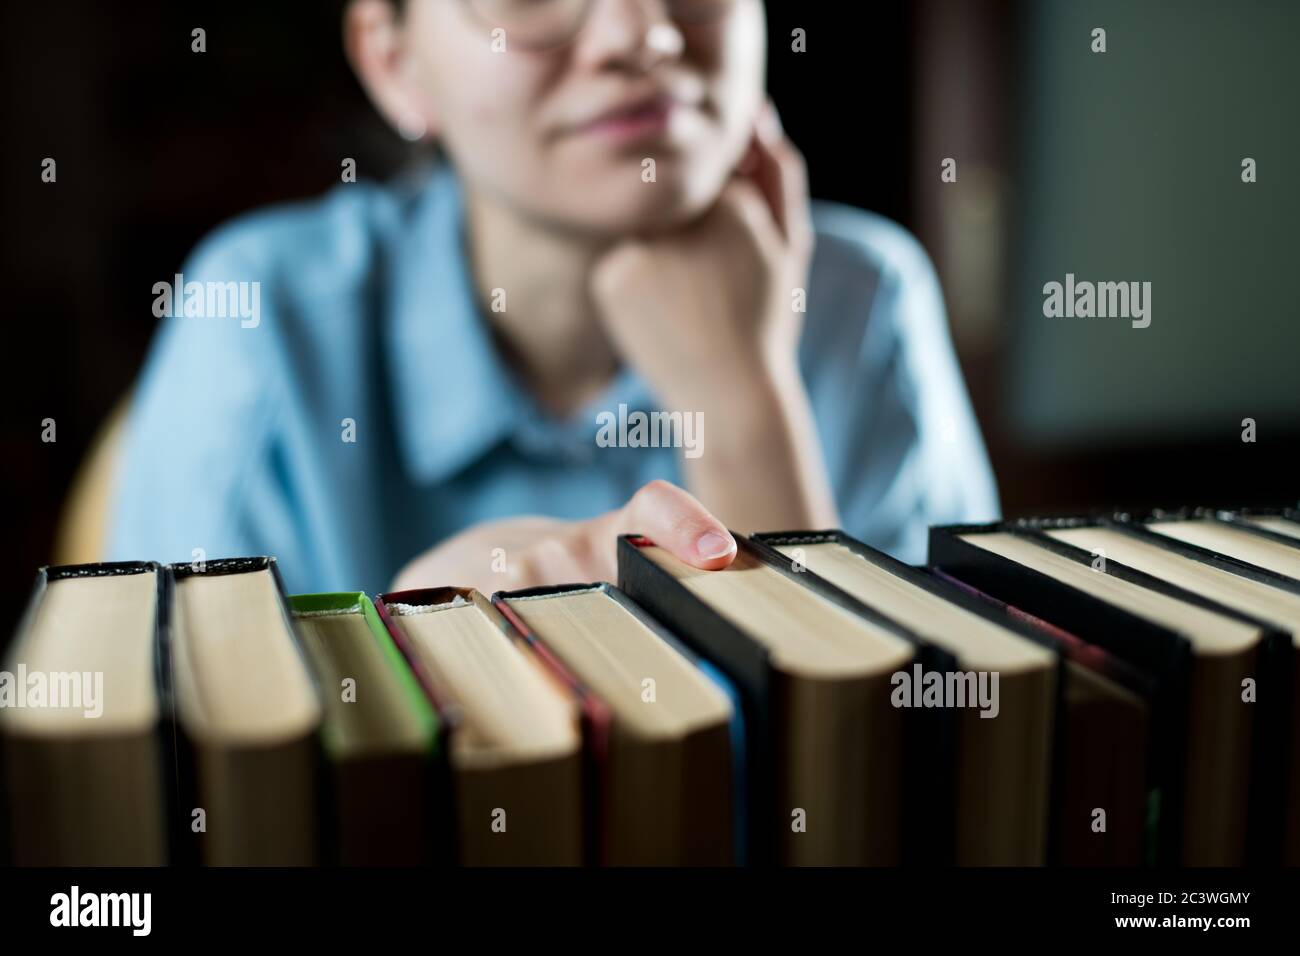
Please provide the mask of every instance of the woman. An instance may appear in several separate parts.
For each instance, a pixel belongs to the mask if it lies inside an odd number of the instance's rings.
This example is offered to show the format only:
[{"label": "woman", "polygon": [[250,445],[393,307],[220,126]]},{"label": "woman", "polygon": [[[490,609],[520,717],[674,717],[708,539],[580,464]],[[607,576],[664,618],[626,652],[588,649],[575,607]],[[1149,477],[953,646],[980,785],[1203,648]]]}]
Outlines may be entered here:
[{"label": "woman", "polygon": [[[352,0],[343,24],[347,54],[376,108],[407,138],[435,141],[447,159],[426,175],[383,187],[346,181],[321,200],[250,215],[214,233],[183,268],[185,283],[257,283],[258,322],[194,316],[165,321],[133,406],[111,537],[115,556],[184,560],[240,553],[276,553],[291,591],[471,584],[483,590],[614,578],[615,535],[641,531],[702,569],[728,565],[736,531],[842,527],[911,561],[922,560],[926,524],[996,517],[992,475],[948,340],[940,292],[924,251],[898,226],[857,210],[809,202],[804,165],[763,94],[765,32],[762,0]],[[597,443],[598,423],[629,412],[658,410],[704,425],[691,447],[647,447],[634,435]]]}]

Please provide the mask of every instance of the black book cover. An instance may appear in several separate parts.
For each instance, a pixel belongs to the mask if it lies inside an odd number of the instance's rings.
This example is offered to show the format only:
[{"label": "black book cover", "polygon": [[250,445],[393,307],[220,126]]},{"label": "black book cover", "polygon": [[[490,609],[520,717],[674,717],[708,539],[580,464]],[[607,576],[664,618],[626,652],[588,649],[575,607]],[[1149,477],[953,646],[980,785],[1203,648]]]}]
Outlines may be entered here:
[{"label": "black book cover", "polygon": [[[1099,646],[1152,676],[1148,789],[1159,803],[1159,823],[1147,859],[1159,864],[1175,864],[1180,860],[1186,747],[1185,730],[1192,656],[1190,642],[1175,632],[1116,607],[1100,599],[962,539],[961,535],[1002,531],[1020,534],[1013,525],[995,523],[931,527],[927,563],[1007,604],[1042,619]],[[1120,577],[1131,580],[1129,570],[1116,568]]]},{"label": "black book cover", "polygon": [[[1171,510],[1158,510],[1139,515],[1118,514],[1111,517],[1114,522],[1143,527],[1158,533],[1160,522],[1193,519],[1203,519],[1226,524],[1257,537],[1292,548],[1300,549],[1300,539],[1264,528],[1250,522],[1246,518],[1262,516],[1284,517],[1294,521],[1300,521],[1300,511],[1290,508],[1247,508],[1230,510],[1196,507]],[[1217,553],[1207,549],[1199,549],[1208,553]]]},{"label": "black book cover", "polygon": [[[1263,531],[1276,539],[1276,532],[1271,532],[1252,523],[1248,519],[1258,517],[1282,518],[1300,524],[1300,505],[1294,506],[1289,505],[1276,507],[1255,507],[1222,509],[1212,512],[1217,519],[1254,530]],[[1300,539],[1282,534],[1282,539],[1289,544],[1300,546]]]},{"label": "black book cover", "polygon": [[[930,563],[1014,606],[1060,626],[1147,671],[1158,681],[1153,701],[1158,711],[1151,728],[1156,780],[1161,790],[1161,824],[1156,862],[1180,862],[1186,746],[1185,722],[1189,704],[1189,680],[1192,655],[1190,642],[1180,634],[962,539],[963,534],[1002,532],[1029,538],[1049,551],[1141,587],[1260,628],[1263,633],[1259,648],[1257,674],[1270,669],[1289,650],[1290,636],[1274,626],[1110,559],[1097,569],[1090,552],[1053,539],[1040,530],[1053,525],[1053,519],[1028,519],[1013,523],[935,527],[930,532]],[[1250,806],[1269,806],[1277,789],[1277,767],[1264,769],[1261,779],[1252,775],[1249,793]],[[1253,750],[1276,753],[1276,742],[1265,725],[1272,722],[1261,712],[1253,722]],[[1270,694],[1280,695],[1279,681],[1271,682]],[[1248,854],[1257,841],[1248,835]],[[1179,795],[1175,800],[1166,799],[1162,794]]]},{"label": "black book cover", "polygon": [[[736,685],[745,719],[747,747],[748,861],[761,865],[776,863],[774,835],[775,752],[774,673],[765,647],[679,583],[669,573],[639,552],[648,539],[638,535],[621,535],[618,542],[619,587],[657,619],[665,623],[687,646],[719,668]],[[904,861],[908,863],[951,863],[953,810],[952,797],[955,760],[955,718],[946,709],[913,708],[904,717]],[[956,659],[822,579],[803,581],[806,571],[793,571],[789,560],[767,547],[733,532],[738,548],[835,604],[910,642],[917,649],[913,661],[928,671],[950,671]]]},{"label": "black book cover", "polygon": [[[775,549],[784,546],[829,543],[839,544],[880,568],[916,587],[964,610],[983,618],[1057,654],[1055,718],[1053,730],[1052,782],[1051,794],[1059,793],[1064,771],[1064,744],[1065,723],[1061,718],[1065,686],[1064,649],[1039,629],[924,569],[908,565],[838,529],[820,531],[794,531],[761,533],[751,536],[751,540],[773,551],[781,560],[790,561],[789,557]],[[1049,863],[1059,863],[1060,801],[1053,797],[1049,803],[1049,837],[1047,857]],[[806,568],[800,575],[833,587]],[[1125,675],[1124,681],[1132,681],[1131,675]],[[955,749],[954,739],[947,742]]]},{"label": "black book cover", "polygon": [[[1276,837],[1281,830],[1289,806],[1300,798],[1300,793],[1291,792],[1296,768],[1290,768],[1294,744],[1296,695],[1296,658],[1293,635],[1276,625],[1267,623],[1268,631],[1261,645],[1257,678],[1259,717],[1255,724],[1256,734],[1252,764],[1250,860],[1256,863],[1276,863],[1284,847]],[[1124,512],[1108,516],[1028,519],[1020,523],[1035,530],[1103,526],[1212,568],[1300,596],[1300,581],[1155,532],[1144,522],[1136,521]],[[1249,513],[1284,513],[1289,509],[1269,509]],[[1203,511],[1199,508],[1186,514],[1195,516]]]}]

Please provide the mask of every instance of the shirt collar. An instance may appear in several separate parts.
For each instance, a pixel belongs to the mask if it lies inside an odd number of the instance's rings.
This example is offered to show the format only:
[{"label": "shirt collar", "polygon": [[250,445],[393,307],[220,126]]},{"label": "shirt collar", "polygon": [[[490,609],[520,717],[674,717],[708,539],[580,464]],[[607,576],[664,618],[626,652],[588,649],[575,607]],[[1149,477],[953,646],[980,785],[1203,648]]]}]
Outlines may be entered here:
[{"label": "shirt collar", "polygon": [[437,166],[416,198],[406,228],[399,231],[390,283],[391,298],[386,337],[397,434],[406,470],[417,483],[433,483],[447,479],[511,438],[522,452],[534,457],[559,457],[575,462],[589,461],[595,446],[599,411],[617,412],[620,404],[648,412],[657,406],[644,381],[625,365],[602,394],[569,419],[558,420],[544,413],[519,383],[502,358],[477,304],[464,239],[464,202],[460,184],[450,166]]},{"label": "shirt collar", "polygon": [[416,200],[411,219],[399,234],[391,279],[386,345],[389,353],[397,433],[407,471],[419,482],[442,480],[486,453],[513,431],[520,419],[526,398],[498,353],[476,303],[463,237],[463,201],[458,181],[448,166],[436,168]]}]

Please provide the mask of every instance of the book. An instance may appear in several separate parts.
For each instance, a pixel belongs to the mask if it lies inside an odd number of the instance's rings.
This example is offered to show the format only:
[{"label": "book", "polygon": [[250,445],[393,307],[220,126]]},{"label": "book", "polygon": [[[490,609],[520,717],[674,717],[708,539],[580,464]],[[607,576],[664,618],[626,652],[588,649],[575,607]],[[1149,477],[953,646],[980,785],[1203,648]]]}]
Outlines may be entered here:
[{"label": "book", "polygon": [[6,829],[12,862],[30,866],[160,865],[167,862],[172,778],[170,716],[159,660],[159,627],[167,613],[166,579],[156,562],[130,562],[40,568],[31,600],[5,656],[0,681],[0,750],[7,793]]},{"label": "book", "polygon": [[[1027,613],[935,568],[929,573],[1053,640],[1061,650],[1066,666],[1053,791],[1053,841],[1049,849],[1049,862],[1073,866],[1131,866],[1150,861],[1154,852],[1153,813],[1147,788],[1151,750],[1161,744],[1151,739],[1154,684],[1146,674],[1112,654],[1043,619]],[[1102,828],[1097,808],[1109,808]],[[1078,824],[1086,819],[1090,825],[1085,829]]]},{"label": "book", "polygon": [[443,764],[439,775],[449,804],[437,842],[445,858],[467,865],[578,865],[587,857],[585,817],[589,802],[584,752],[602,762],[609,717],[598,704],[580,694],[572,680],[520,638],[495,606],[473,588],[438,588],[387,593],[375,601],[378,613],[419,680],[439,718]]},{"label": "book", "polygon": [[[1241,508],[1229,510],[1191,509],[1203,514],[1211,513],[1220,520],[1246,527],[1264,531],[1290,539],[1300,539],[1300,505],[1291,507]],[[1126,520],[1133,520],[1127,515],[1118,515],[1114,517]],[[1174,514],[1185,514],[1189,512],[1184,510]]]},{"label": "book", "polygon": [[445,586],[368,597],[358,591],[286,597],[274,558],[252,557],[172,565],[138,562],[43,568],[13,638],[0,652],[0,857],[24,865],[774,865],[1296,865],[1300,859],[1300,591],[1293,508],[1101,514],[931,528],[928,566],[908,566],[839,530],[738,534],[736,560],[722,571],[694,569],[638,534],[617,538],[618,580],[494,593]]},{"label": "book", "polygon": [[[787,565],[738,535],[739,554],[726,570],[711,573],[688,566],[640,535],[624,535],[618,541],[619,587],[734,682],[741,699],[747,738],[748,852],[751,862],[820,865],[889,864],[904,860],[905,784],[917,778],[905,774],[904,711],[890,704],[890,674],[915,662],[932,660],[922,642],[912,633],[834,589],[811,590],[791,578]],[[917,787],[943,799],[945,787]]]},{"label": "book", "polygon": [[[824,579],[953,654],[960,675],[998,674],[998,710],[991,720],[970,700],[958,701],[960,763],[956,779],[955,860],[961,863],[1135,865],[1143,860],[1143,813],[1148,713],[1135,674],[1074,638],[1040,622],[1012,615],[958,585],[895,559],[839,531],[764,533],[752,536],[804,569],[803,580]],[[1110,807],[1105,832],[1094,830],[1093,807]],[[1063,681],[1059,699],[1053,683]],[[1058,672],[1058,652],[1065,657]]]},{"label": "book", "polygon": [[1148,530],[1210,552],[1221,554],[1241,562],[1265,569],[1292,579],[1300,579],[1300,541],[1291,535],[1276,532],[1247,518],[1239,520],[1225,520],[1203,508],[1184,513],[1151,516],[1142,522]]},{"label": "book", "polygon": [[274,558],[252,557],[172,565],[169,570],[174,582],[173,612],[167,637],[175,701],[181,789],[178,823],[182,858],[210,865],[290,866],[320,864],[322,814],[319,805],[321,777],[319,738],[322,710],[318,689],[297,636]]},{"label": "book", "polygon": [[1054,540],[1025,524],[964,526],[931,529],[930,562],[1002,600],[1044,617],[1149,671],[1161,686],[1155,733],[1166,746],[1155,769],[1155,802],[1159,810],[1156,860],[1194,865],[1239,865],[1245,861],[1253,746],[1257,746],[1255,710],[1242,700],[1243,682],[1257,677],[1260,658],[1270,656],[1287,636],[1271,625],[1122,564]]},{"label": "book", "polygon": [[732,750],[744,736],[736,725],[740,715],[725,680],[707,673],[704,664],[614,586],[604,583],[499,592],[491,599],[525,639],[545,645],[586,688],[604,702],[612,716],[602,785],[602,860],[609,865],[728,865],[735,861],[733,814],[737,797],[732,777],[740,757]]},{"label": "book", "polygon": [[1100,518],[1076,518],[1041,521],[1037,526],[1050,537],[1126,565],[1202,595],[1240,612],[1253,614],[1289,633],[1292,640],[1267,644],[1258,675],[1259,732],[1263,738],[1254,753],[1253,779],[1259,783],[1253,791],[1250,818],[1254,825],[1251,856],[1254,861],[1300,864],[1300,717],[1300,652],[1300,581],[1284,578],[1216,553],[1181,543],[1176,539],[1148,531],[1144,526]]},{"label": "book", "polygon": [[324,711],[321,737],[331,782],[325,811],[327,858],[342,865],[394,866],[427,863],[434,851],[432,822],[449,809],[438,804],[433,765],[437,742],[437,722],[433,710],[367,595],[358,592],[294,595],[289,600],[307,654],[323,692]]}]

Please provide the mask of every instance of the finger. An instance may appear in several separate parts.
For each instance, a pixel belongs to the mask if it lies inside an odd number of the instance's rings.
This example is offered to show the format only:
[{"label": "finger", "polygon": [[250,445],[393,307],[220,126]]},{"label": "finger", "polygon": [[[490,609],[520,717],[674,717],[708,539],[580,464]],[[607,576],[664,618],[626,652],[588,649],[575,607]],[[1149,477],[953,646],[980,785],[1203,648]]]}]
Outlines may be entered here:
[{"label": "finger", "polygon": [[760,189],[788,243],[799,245],[810,243],[812,234],[807,167],[801,153],[784,133],[775,108],[769,101],[757,125],[754,143],[755,159],[750,177]]},{"label": "finger", "polygon": [[736,555],[737,545],[727,528],[688,492],[666,481],[656,480],[642,487],[624,507],[589,522],[592,543],[608,554],[613,555],[613,542],[618,535],[632,533],[644,535],[682,560],[700,569],[719,570],[729,565]]},{"label": "finger", "polygon": [[778,255],[787,247],[787,241],[770,208],[770,204],[755,182],[749,178],[734,178],[724,187],[719,203],[731,210],[747,230],[759,240],[760,247]]},{"label": "finger", "polygon": [[756,134],[755,137],[751,137],[751,141],[736,169],[736,173],[741,176],[751,176],[757,169],[759,161],[758,152],[758,145],[755,140]]},{"label": "finger", "polygon": [[736,542],[723,523],[711,514],[701,503],[685,490],[665,481],[654,481],[642,487],[624,509],[628,532],[642,533],[686,563],[705,569],[720,569],[731,563],[737,551]]},{"label": "finger", "polygon": [[566,584],[583,584],[598,580],[610,580],[607,566],[593,560],[580,536],[570,529],[553,533],[529,545],[514,562],[507,561],[507,573],[510,590]]},{"label": "finger", "polygon": [[567,524],[552,518],[536,516],[522,516],[477,524],[457,533],[411,561],[398,573],[388,590],[395,591],[449,585],[474,586],[486,594],[499,590],[525,586],[524,582],[532,583],[534,563],[525,559],[531,547],[537,540],[560,534]]}]

